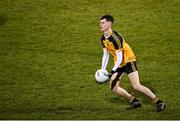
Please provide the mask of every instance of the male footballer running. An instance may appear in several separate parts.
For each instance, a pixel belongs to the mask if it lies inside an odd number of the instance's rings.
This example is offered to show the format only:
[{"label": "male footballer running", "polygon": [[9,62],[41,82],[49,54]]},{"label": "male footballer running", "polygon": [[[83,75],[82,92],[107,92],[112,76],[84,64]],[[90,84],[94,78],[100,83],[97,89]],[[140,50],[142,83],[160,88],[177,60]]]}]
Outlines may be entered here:
[{"label": "male footballer running", "polygon": [[109,52],[113,57],[114,61],[114,65],[110,73],[109,72],[110,82],[110,89],[115,93],[119,95],[124,97],[130,101],[130,108],[136,108],[141,107],[141,102],[136,98],[127,92],[126,90],[119,86],[119,83],[123,75],[126,73],[134,89],[144,94],[150,98],[156,105],[156,111],[159,112],[164,110],[165,108],[165,103],[161,100],[149,89],[141,84],[139,80],[139,76],[136,64],[136,58],[132,50],[128,44],[127,44],[122,36],[122,35],[117,32],[112,30],[113,18],[111,15],[105,15],[100,18],[100,28],[103,33],[101,40],[103,48],[102,66],[101,69],[106,69],[107,65],[109,61]]}]

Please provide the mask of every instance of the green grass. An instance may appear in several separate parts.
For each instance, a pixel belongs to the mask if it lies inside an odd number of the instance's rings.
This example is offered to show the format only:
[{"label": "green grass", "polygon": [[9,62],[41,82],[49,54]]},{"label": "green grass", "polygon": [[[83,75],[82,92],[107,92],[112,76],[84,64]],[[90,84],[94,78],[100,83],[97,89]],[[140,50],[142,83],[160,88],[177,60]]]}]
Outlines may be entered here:
[{"label": "green grass", "polygon": [[[21,0],[1,0],[0,3],[0,119],[180,119],[180,79],[179,75],[180,71],[180,36],[179,38],[180,24],[180,0],[174,0],[110,0]],[[95,71],[101,67],[102,50],[100,40],[101,33],[99,30],[99,18],[105,14],[112,14],[115,19],[114,30],[119,31],[131,46],[136,54],[139,71],[142,84],[147,86],[167,103],[167,108],[164,112],[158,113],[155,112],[155,107],[145,96],[134,91],[128,80],[124,77],[121,84],[131,93],[138,97],[143,103],[143,107],[136,110],[126,110],[129,104],[125,99],[114,94],[109,89],[108,84],[99,85],[95,82],[94,75]],[[107,70],[112,69],[112,58]]]}]

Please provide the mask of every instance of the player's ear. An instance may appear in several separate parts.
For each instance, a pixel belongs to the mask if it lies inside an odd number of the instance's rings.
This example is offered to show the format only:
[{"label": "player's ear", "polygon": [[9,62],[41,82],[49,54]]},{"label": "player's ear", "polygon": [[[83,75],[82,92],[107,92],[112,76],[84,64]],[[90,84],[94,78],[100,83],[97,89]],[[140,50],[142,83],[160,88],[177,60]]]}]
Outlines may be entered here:
[{"label": "player's ear", "polygon": [[114,24],[110,21],[107,22],[111,25]]},{"label": "player's ear", "polygon": [[108,25],[111,26],[111,22],[109,21],[107,21]]}]

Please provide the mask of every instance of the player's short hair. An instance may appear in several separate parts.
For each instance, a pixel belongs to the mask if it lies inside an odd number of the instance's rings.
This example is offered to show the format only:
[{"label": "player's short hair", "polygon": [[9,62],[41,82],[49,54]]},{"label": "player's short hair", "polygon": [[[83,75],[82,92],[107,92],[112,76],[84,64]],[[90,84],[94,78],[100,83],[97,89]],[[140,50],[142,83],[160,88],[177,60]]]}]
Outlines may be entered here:
[{"label": "player's short hair", "polygon": [[105,15],[101,17],[100,20],[105,19],[107,20],[105,21],[109,21],[113,23],[114,21],[113,17],[110,15]]}]

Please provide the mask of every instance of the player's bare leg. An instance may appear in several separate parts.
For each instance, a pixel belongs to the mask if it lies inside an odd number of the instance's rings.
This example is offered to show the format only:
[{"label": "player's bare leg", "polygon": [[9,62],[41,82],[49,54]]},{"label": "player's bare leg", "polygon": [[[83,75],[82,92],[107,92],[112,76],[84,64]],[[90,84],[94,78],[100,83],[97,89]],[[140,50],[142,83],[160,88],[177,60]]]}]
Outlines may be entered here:
[{"label": "player's bare leg", "polygon": [[110,87],[113,92],[119,95],[124,97],[129,100],[130,103],[131,101],[131,108],[136,108],[141,106],[141,104],[135,97],[130,94],[124,89],[119,86],[119,83],[124,74],[123,72],[119,77],[118,73],[116,73],[112,75],[110,82]]},{"label": "player's bare leg", "polygon": [[[112,75],[110,83],[110,87],[113,92],[128,99],[132,96],[127,92],[127,91],[120,87],[119,86],[119,81],[116,82],[113,88],[112,87],[113,82],[112,82],[116,77],[118,74],[119,73],[116,73]],[[122,74],[119,79],[121,79],[122,78],[124,74]]]},{"label": "player's bare leg", "polygon": [[134,71],[136,72],[133,72],[129,74],[128,73],[128,77],[131,82],[131,84],[132,84],[134,89],[140,92],[145,94],[147,96],[154,102],[157,104],[157,111],[160,112],[158,111],[163,111],[165,107],[165,103],[163,101],[159,100],[160,99],[156,97],[156,96],[151,90],[144,86],[140,84],[138,71]]},{"label": "player's bare leg", "polygon": [[132,85],[134,89],[140,92],[144,93],[144,94],[152,99],[154,99],[156,97],[154,93],[146,87],[140,84],[138,71],[134,71],[136,72],[133,72],[129,74],[128,75],[129,80],[130,80]]}]

